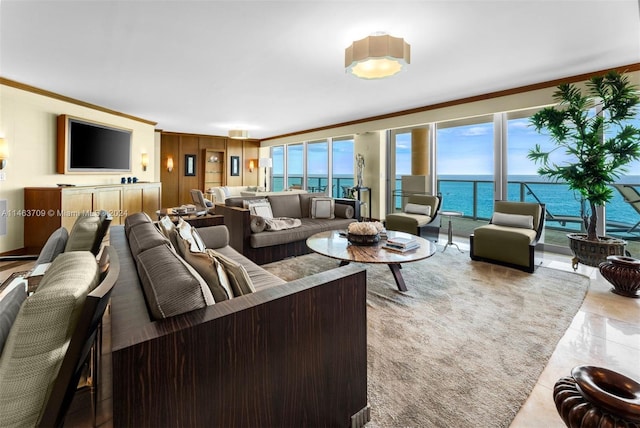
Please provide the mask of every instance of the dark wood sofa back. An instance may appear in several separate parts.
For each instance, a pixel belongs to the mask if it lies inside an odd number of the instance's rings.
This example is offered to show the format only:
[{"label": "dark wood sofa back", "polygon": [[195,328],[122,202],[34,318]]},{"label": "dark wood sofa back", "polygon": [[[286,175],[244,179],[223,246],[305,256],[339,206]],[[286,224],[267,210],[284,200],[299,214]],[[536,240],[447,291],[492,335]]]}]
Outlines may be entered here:
[{"label": "dark wood sofa back", "polygon": [[113,385],[113,426],[220,426],[229,427],[252,426],[350,426],[352,416],[367,408],[366,289],[366,271],[355,266],[345,266],[160,321],[150,321],[134,265],[122,228],[117,226],[111,229],[110,243],[118,253],[121,273],[112,295],[111,330]]}]

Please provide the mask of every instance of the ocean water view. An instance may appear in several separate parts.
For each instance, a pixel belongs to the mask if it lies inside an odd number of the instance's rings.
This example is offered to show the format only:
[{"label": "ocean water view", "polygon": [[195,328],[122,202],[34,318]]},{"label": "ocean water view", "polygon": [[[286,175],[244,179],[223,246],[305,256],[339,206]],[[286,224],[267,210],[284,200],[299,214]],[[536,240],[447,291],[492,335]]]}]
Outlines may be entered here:
[{"label": "ocean water view", "polygon": [[[487,220],[491,217],[493,206],[493,177],[489,175],[438,175],[438,191],[443,197],[443,210],[462,211],[467,218]],[[553,182],[537,175],[510,175],[508,179],[508,200],[544,203],[550,216],[578,217],[581,213],[581,201],[578,193],[570,190],[566,184]],[[617,190],[613,189],[613,199],[606,207],[606,217],[609,222],[633,225],[640,220],[640,215],[628,204]],[[345,189],[355,186],[353,175],[333,175],[331,194],[335,197],[343,197]],[[307,176],[307,189],[311,191],[326,191],[328,186],[328,178],[324,176]],[[626,175],[617,182],[634,185],[640,190],[640,175]],[[561,225],[557,222],[548,221],[546,226],[559,227],[569,230],[580,230],[580,225],[577,221]],[[273,190],[284,190],[284,177],[275,175],[271,185]],[[287,180],[288,187],[302,185],[303,178],[299,176],[290,176]],[[395,189],[400,191],[401,177],[396,175]],[[394,202],[397,209],[401,209],[401,200],[398,196]]]},{"label": "ocean water view", "polygon": [[[492,213],[493,201],[493,176],[481,175],[440,175],[438,179],[438,190],[443,198],[443,209],[448,210],[462,211],[466,217],[482,219],[489,219]],[[549,181],[537,175],[514,175],[508,177],[508,200],[544,203],[550,216],[581,216],[581,202],[579,194],[569,189],[568,185]],[[606,216],[608,221],[633,225],[640,220],[640,215],[626,202],[618,191],[613,188],[613,199],[606,207]],[[636,185],[640,190],[640,176],[625,176],[618,183]],[[579,230],[580,223],[568,223],[562,228]],[[560,226],[554,222],[549,222],[548,226]]]}]

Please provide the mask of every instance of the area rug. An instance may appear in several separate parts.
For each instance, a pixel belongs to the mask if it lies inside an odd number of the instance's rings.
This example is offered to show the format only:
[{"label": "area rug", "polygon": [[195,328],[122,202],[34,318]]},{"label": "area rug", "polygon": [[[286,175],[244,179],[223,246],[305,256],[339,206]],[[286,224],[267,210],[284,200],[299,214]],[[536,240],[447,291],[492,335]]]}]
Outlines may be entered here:
[{"label": "area rug", "polygon": [[[577,274],[541,267],[531,274],[491,264],[471,261],[468,255],[449,251],[419,262],[404,264],[401,271],[408,288],[407,292],[398,291],[387,265],[360,265],[367,269],[368,379],[368,397],[371,408],[371,427],[507,427],[529,395],[552,353],[581,305],[590,280]],[[337,267],[337,261],[317,254],[311,254],[264,265],[266,269],[287,281]]]}]

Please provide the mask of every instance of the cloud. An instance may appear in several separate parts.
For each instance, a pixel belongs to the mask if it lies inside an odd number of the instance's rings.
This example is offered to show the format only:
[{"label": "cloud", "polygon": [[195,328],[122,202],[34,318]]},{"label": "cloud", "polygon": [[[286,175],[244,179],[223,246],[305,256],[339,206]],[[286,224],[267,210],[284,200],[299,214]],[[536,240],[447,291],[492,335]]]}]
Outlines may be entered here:
[{"label": "cloud", "polygon": [[464,131],[460,134],[463,136],[481,136],[486,135],[492,132],[492,128],[488,126],[473,126],[462,130]]}]

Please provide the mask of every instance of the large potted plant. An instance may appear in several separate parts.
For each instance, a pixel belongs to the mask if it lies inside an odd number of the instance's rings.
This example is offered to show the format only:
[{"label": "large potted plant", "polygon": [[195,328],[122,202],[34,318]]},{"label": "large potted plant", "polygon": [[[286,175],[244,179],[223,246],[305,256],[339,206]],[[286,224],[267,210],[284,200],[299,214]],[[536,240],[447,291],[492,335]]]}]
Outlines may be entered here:
[{"label": "large potted plant", "polygon": [[[591,266],[597,266],[609,255],[623,255],[626,242],[622,240],[596,235],[597,207],[605,205],[614,195],[610,186],[627,168],[630,163],[640,158],[640,129],[624,122],[634,117],[640,100],[635,86],[631,84],[627,76],[614,71],[589,79],[584,90],[573,84],[560,84],[552,97],[558,104],[541,110],[531,117],[530,122],[538,132],[548,133],[554,143],[554,147],[545,151],[538,145],[529,151],[528,158],[539,164],[538,174],[558,182],[566,182],[570,189],[578,192],[588,207],[582,214],[587,234],[568,234],[574,257],[574,269],[578,261]],[[556,150],[562,150],[565,156],[561,162],[554,159]]]}]

